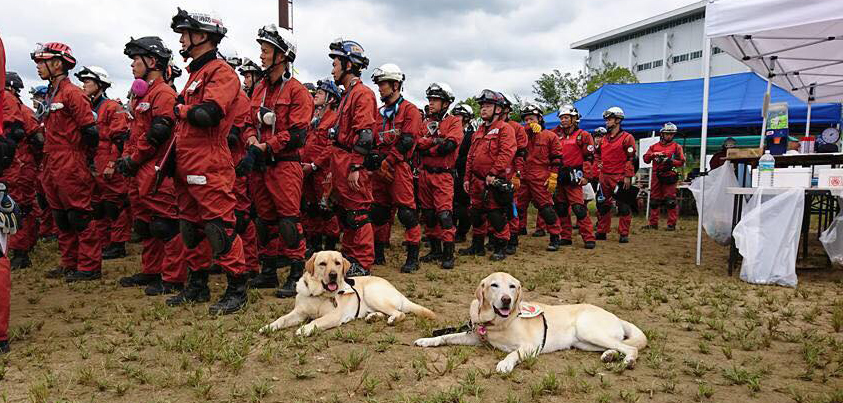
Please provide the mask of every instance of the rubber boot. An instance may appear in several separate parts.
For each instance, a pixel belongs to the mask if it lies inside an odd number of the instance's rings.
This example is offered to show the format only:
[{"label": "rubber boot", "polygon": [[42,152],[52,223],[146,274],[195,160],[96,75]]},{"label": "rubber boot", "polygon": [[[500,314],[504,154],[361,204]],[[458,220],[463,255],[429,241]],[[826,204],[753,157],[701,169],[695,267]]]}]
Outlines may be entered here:
[{"label": "rubber boot", "polygon": [[430,238],[430,252],[420,258],[420,262],[432,262],[441,260],[442,256],[442,244],[440,239]]},{"label": "rubber boot", "polygon": [[595,235],[596,240],[607,240],[607,234],[597,232]]},{"label": "rubber boot", "polygon": [[517,252],[517,248],[519,244],[518,235],[516,234],[512,234],[505,248],[505,253],[508,255],[513,255]]},{"label": "rubber boot", "polygon": [[325,238],[324,236],[324,242],[323,249],[321,250],[330,251],[335,251],[336,249],[336,245],[339,240],[337,237],[330,236],[326,236]]},{"label": "rubber boot", "polygon": [[534,233],[530,236],[535,237],[543,237],[547,235],[545,230],[543,229],[536,229]]},{"label": "rubber boot", "polygon": [[493,237],[492,241],[494,248],[494,250],[490,258],[491,261],[501,261],[505,259],[507,255],[506,250],[509,243],[506,239],[498,239]]},{"label": "rubber boot", "polygon": [[282,287],[275,293],[278,298],[288,298],[295,297],[297,293],[296,288],[297,283],[303,274],[304,268],[304,261],[295,261],[290,265],[290,269],[287,277]]},{"label": "rubber boot", "polygon": [[218,302],[209,307],[209,314],[214,315],[227,315],[241,310],[247,304],[247,278],[245,274],[237,276],[230,273],[226,273],[227,281],[227,287],[223,295]]},{"label": "rubber boot", "polygon": [[623,236],[623,235],[619,237],[619,243],[629,243],[629,237],[627,236]]},{"label": "rubber boot", "polygon": [[441,268],[446,270],[450,270],[454,268],[455,264],[454,255],[455,244],[452,242],[445,242],[443,248],[442,258],[441,263]]},{"label": "rubber boot", "polygon": [[548,251],[558,251],[560,246],[560,236],[558,235],[551,234],[549,243],[546,249]]},{"label": "rubber boot", "polygon": [[150,296],[154,296],[170,294],[174,294],[183,290],[185,284],[179,283],[172,283],[167,281],[163,281],[160,277],[157,280],[151,283],[146,287],[144,291],[145,295]]},{"label": "rubber boot", "polygon": [[406,248],[407,252],[406,260],[404,264],[401,268],[401,273],[411,273],[419,269],[419,244],[407,244]]},{"label": "rubber boot", "polygon": [[484,235],[475,235],[472,239],[472,244],[468,248],[460,249],[458,253],[463,256],[485,256]]},{"label": "rubber boot", "polygon": [[28,251],[22,250],[12,250],[12,258],[10,262],[11,270],[16,270],[23,269],[31,267],[31,261],[29,257]]},{"label": "rubber boot", "polygon": [[271,257],[265,257],[261,259],[261,269],[260,273],[253,277],[248,283],[249,288],[262,289],[266,289],[277,288],[279,284],[277,273],[278,263],[278,259],[273,256]]},{"label": "rubber boot", "polygon": [[209,271],[194,271],[190,270],[188,274],[188,280],[183,290],[176,295],[167,299],[165,303],[169,306],[179,306],[188,303],[202,303],[210,301],[210,290],[208,287]]},{"label": "rubber boot", "polygon": [[91,281],[101,279],[102,275],[101,270],[94,270],[90,271],[76,271],[69,273],[65,276],[65,282],[70,283],[81,281]]},{"label": "rubber boot", "polygon": [[386,243],[376,242],[374,244],[374,250],[375,256],[373,265],[385,265],[385,252]]},{"label": "rubber boot", "polygon": [[131,276],[124,277],[118,280],[119,284],[123,287],[131,287],[146,286],[159,279],[160,279],[160,274],[153,274],[137,273]]},{"label": "rubber boot", "polygon": [[596,245],[596,242],[594,241],[586,241],[584,244],[584,248],[587,249],[595,249]]},{"label": "rubber boot", "polygon": [[126,257],[127,255],[124,242],[113,242],[107,247],[103,250],[102,255],[102,260],[109,260],[121,258]]}]

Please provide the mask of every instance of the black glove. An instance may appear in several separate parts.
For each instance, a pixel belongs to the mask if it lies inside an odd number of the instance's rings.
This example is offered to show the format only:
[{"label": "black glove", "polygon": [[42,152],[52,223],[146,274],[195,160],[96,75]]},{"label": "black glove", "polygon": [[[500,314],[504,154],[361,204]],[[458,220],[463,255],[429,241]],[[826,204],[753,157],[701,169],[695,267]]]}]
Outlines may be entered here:
[{"label": "black glove", "polygon": [[8,137],[4,136],[0,136],[0,169],[4,169],[10,167],[14,161],[16,148],[16,142],[12,139]]},{"label": "black glove", "polygon": [[227,139],[229,150],[234,150],[237,146],[240,141],[239,134],[240,133],[234,133],[233,131],[228,134]]},{"label": "black glove", "polygon": [[133,177],[136,175],[139,168],[139,164],[135,163],[130,157],[126,156],[121,158],[116,161],[114,170],[126,177]]},{"label": "black glove", "polygon": [[237,177],[241,177],[245,176],[249,173],[255,168],[256,162],[262,159],[263,151],[258,147],[252,144],[248,149],[246,154],[241,160],[238,164],[235,169],[235,173]]}]

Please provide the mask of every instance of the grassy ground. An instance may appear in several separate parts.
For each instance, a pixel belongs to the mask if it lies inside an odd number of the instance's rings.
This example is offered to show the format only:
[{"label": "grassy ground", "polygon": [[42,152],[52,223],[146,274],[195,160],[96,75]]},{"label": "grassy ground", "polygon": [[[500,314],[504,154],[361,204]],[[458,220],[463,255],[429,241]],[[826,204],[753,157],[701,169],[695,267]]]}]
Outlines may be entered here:
[{"label": "grassy ground", "polygon": [[[495,264],[484,258],[459,258],[457,269],[449,273],[429,264],[413,276],[397,273],[403,257],[395,245],[388,253],[388,266],[374,269],[412,299],[438,312],[440,320],[433,322],[411,316],[397,326],[357,321],[307,339],[293,337],[294,328],[265,337],[256,330],[291,309],[293,300],[277,300],[270,290],[250,291],[250,306],[241,314],[217,318],[207,315],[207,304],[186,308],[168,308],[162,298],[143,297],[141,289],[120,289],[115,280],[138,269],[137,245],[132,257],[106,263],[104,280],[96,283],[66,285],[63,281],[43,279],[43,272],[57,264],[55,243],[38,246],[34,268],[13,273],[12,322],[12,353],[0,358],[0,399],[7,401],[103,401],[154,402],[176,401],[379,402],[522,402],[545,401],[606,402],[843,402],[843,273],[835,269],[801,271],[799,289],[750,285],[726,276],[727,249],[705,241],[703,267],[694,266],[695,222],[684,221],[677,232],[635,230],[628,245],[619,245],[615,234],[591,251],[583,250],[581,241],[557,253],[544,252],[545,239],[525,237],[519,255]],[[598,353],[565,350],[522,363],[507,377],[494,373],[495,364],[504,354],[485,347],[449,347],[423,349],[410,346],[413,340],[441,327],[460,324],[467,319],[467,308],[478,281],[492,271],[508,271],[522,281],[529,300],[560,304],[586,302],[602,306],[643,329],[650,339],[634,370],[600,362]],[[212,278],[213,298],[219,297],[225,281],[219,275]],[[633,229],[644,223],[636,218]]]}]

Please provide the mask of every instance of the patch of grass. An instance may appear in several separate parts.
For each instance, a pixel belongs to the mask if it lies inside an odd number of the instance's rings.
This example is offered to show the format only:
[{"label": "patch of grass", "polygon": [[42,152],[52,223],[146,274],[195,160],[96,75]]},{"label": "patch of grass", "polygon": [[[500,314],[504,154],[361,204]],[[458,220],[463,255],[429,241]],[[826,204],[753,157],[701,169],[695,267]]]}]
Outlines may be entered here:
[{"label": "patch of grass", "polygon": [[561,384],[557,378],[555,373],[549,372],[537,383],[530,385],[530,394],[533,399],[537,399],[544,396],[558,395],[561,391]]},{"label": "patch of grass", "polygon": [[359,369],[368,356],[368,352],[364,349],[357,350],[350,350],[347,356],[343,358],[343,357],[336,356],[337,363],[341,366],[342,370],[340,372],[350,373],[355,371]]},{"label": "patch of grass", "polygon": [[729,368],[724,369],[722,375],[727,380],[733,385],[747,385],[752,393],[760,391],[760,384],[762,373],[748,370],[742,367],[733,366]]}]

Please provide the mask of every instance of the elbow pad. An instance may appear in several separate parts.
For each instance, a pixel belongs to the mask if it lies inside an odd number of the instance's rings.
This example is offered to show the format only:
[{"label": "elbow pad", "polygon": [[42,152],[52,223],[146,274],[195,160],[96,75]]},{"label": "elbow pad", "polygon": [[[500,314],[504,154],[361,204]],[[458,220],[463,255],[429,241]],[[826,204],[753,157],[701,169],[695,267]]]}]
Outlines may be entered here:
[{"label": "elbow pad", "polygon": [[415,143],[415,139],[411,134],[403,133],[396,142],[395,147],[400,153],[405,154],[410,151]]},{"label": "elbow pad", "polygon": [[25,137],[26,133],[22,122],[16,121],[17,122],[12,122],[5,125],[6,130],[7,132],[7,136],[13,140],[17,143],[21,141]]},{"label": "elbow pad", "polygon": [[158,147],[169,139],[172,133],[173,121],[167,117],[157,116],[152,118],[151,124],[146,134],[147,141],[153,146]]},{"label": "elbow pad", "polygon": [[436,152],[438,156],[445,156],[455,151],[458,145],[452,140],[448,139],[438,146]]},{"label": "elbow pad", "polygon": [[358,131],[358,138],[356,142],[352,148],[354,152],[356,152],[362,155],[368,155],[371,151],[373,147],[373,133],[371,129],[363,129]]},{"label": "elbow pad", "polygon": [[242,131],[240,127],[236,126],[232,126],[227,137],[227,143],[230,150],[234,149],[240,141],[240,135]]},{"label": "elbow pad", "polygon": [[307,131],[304,127],[291,127],[288,131],[290,135],[290,138],[284,151],[290,151],[302,147],[304,147],[306,143]]},{"label": "elbow pad", "polygon": [[127,132],[121,132],[112,137],[112,143],[115,144],[120,154],[122,154],[124,149],[124,145],[126,141],[127,141],[129,137],[129,133]]},{"label": "elbow pad", "polygon": [[518,148],[515,153],[516,158],[517,157],[526,158],[527,154],[527,149],[525,148]]},{"label": "elbow pad", "polygon": [[89,147],[96,147],[99,142],[99,133],[97,128],[95,124],[90,124],[81,128],[81,139],[83,144]]},{"label": "elbow pad", "polygon": [[207,128],[219,125],[223,116],[222,111],[214,102],[206,102],[188,109],[187,116],[188,122],[193,125],[202,128]]}]

